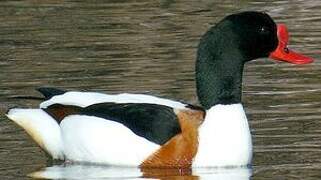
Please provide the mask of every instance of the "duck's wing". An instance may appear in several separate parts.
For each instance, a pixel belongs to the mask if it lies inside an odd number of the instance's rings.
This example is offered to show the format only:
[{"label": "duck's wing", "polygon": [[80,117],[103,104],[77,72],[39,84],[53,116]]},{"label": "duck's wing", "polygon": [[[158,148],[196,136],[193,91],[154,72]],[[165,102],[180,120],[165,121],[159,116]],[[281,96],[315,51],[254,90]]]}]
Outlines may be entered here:
[{"label": "duck's wing", "polygon": [[9,110],[6,115],[10,119],[25,129],[28,134],[34,139],[37,144],[55,159],[67,159],[77,161],[95,162],[119,165],[140,165],[144,167],[156,166],[175,167],[183,167],[190,166],[198,146],[198,128],[204,119],[205,113],[203,109],[176,101],[161,98],[153,96],[137,94],[123,94],[111,95],[99,93],[83,92],[67,92],[59,89],[43,88],[38,90],[44,94],[45,101],[40,104],[40,109],[32,109],[14,108]]},{"label": "duck's wing", "polygon": [[50,115],[59,123],[64,120],[64,118],[70,115],[83,115],[97,117],[102,118],[109,121],[114,121],[120,123],[124,125],[137,135],[142,137],[157,144],[161,145],[168,141],[169,139],[177,134],[181,131],[176,114],[172,108],[166,106],[154,104],[134,103],[119,103],[121,104],[105,102],[107,103],[102,103],[94,104],[84,108],[77,106],[66,105],[56,104],[51,105],[43,109]]},{"label": "duck's wing", "polygon": [[[47,112],[51,116],[59,123],[64,120],[64,118],[70,115],[84,115],[102,118],[108,121],[114,121],[122,124],[128,128],[137,135],[157,144],[162,145],[181,132],[181,126],[178,119],[178,111],[183,110],[196,109],[196,107],[188,104],[148,95],[136,94],[124,94],[110,95],[98,93],[82,92],[66,92],[55,89],[51,92],[50,89],[39,91],[52,95],[57,93],[57,95],[52,96],[45,102],[41,103],[40,108]],[[49,97],[48,95],[44,94],[45,97]],[[198,111],[204,111],[199,108]]]}]

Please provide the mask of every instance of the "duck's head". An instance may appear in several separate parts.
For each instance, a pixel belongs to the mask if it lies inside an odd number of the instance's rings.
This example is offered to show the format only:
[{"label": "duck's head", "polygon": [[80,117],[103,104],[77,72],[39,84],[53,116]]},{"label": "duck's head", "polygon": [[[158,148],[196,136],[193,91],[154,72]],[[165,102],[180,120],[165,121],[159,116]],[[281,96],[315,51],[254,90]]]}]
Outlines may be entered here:
[{"label": "duck's head", "polygon": [[267,57],[292,63],[299,64],[304,64],[312,62],[312,58],[301,55],[292,51],[287,48],[288,38],[288,33],[285,25],[277,25],[268,14],[260,12],[249,11],[230,15],[226,17],[204,34],[200,42],[198,50],[196,68],[196,78],[198,95],[202,105],[208,108],[216,104],[228,104],[239,103],[241,99],[242,75],[244,63],[258,58]]},{"label": "duck's head", "polygon": [[246,62],[255,59],[265,57],[270,57],[270,58],[296,64],[304,64],[311,63],[313,59],[290,50],[287,46],[289,39],[288,31],[284,24],[277,25],[269,15],[262,12],[249,11],[230,15],[226,17],[215,26],[213,27],[203,36],[202,41],[207,41],[208,44],[215,44],[212,50],[223,52],[233,52],[237,51],[240,53],[239,58]]},{"label": "duck's head", "polygon": [[277,27],[273,20],[267,14],[258,12],[245,12],[241,13],[235,14],[228,16],[218,24],[223,27],[224,34],[227,33],[229,37],[224,37],[232,41],[236,47],[232,47],[239,50],[242,55],[244,60],[247,61],[258,58],[263,57],[267,57],[278,47]]}]

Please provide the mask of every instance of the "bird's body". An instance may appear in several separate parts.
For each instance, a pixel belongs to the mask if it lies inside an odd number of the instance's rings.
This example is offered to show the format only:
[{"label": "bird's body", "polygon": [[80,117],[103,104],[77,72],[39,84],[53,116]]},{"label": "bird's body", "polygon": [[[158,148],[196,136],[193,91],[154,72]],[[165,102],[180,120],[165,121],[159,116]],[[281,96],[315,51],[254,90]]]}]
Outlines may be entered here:
[{"label": "bird's body", "polygon": [[197,93],[201,106],[196,106],[185,103],[148,95],[136,94],[119,94],[113,95],[90,92],[65,91],[53,88],[40,88],[39,91],[44,95],[45,99],[37,109],[25,109],[15,108],[8,111],[7,116],[27,131],[41,148],[55,159],[101,163],[115,165],[150,167],[188,167],[245,166],[251,164],[252,154],[252,147],[251,134],[245,112],[241,103],[242,87],[242,79],[244,64],[253,59],[268,56],[278,48],[277,26],[267,14],[258,12],[244,12],[228,16],[204,34],[199,44],[196,65],[196,77]]}]

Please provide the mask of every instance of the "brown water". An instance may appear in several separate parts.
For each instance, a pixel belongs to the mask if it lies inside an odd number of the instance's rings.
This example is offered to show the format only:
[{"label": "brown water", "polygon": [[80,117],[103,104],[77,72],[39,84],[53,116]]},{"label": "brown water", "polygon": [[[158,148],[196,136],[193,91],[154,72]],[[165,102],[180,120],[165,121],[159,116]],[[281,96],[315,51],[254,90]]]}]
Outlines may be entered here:
[{"label": "brown water", "polygon": [[[200,35],[227,14],[247,10],[258,10],[267,12],[278,22],[286,23],[291,33],[291,47],[315,58],[315,63],[308,65],[298,66],[261,59],[247,64],[245,71],[243,100],[250,122],[254,145],[254,157],[252,169],[228,170],[206,169],[185,172],[157,171],[158,177],[165,179],[181,173],[191,179],[208,179],[223,178],[247,179],[252,174],[252,179],[321,179],[321,66],[320,62],[321,28],[321,1],[308,0],[304,1],[236,1],[228,0],[223,2],[203,1],[186,1],[164,0],[150,2],[146,0],[126,1],[93,1],[86,3],[81,1],[27,0],[25,1],[0,1],[0,104],[8,106],[37,107],[37,102],[6,98],[21,95],[38,95],[34,88],[42,86],[53,86],[73,90],[87,90],[113,93],[118,92],[143,92],[196,103],[194,76],[195,51]],[[11,122],[1,112],[0,121],[0,179],[26,178],[26,175],[52,165],[44,154],[21,129]],[[139,170],[133,169],[77,165],[64,167],[58,166],[43,170],[57,178],[76,178],[121,177],[139,178]]]}]

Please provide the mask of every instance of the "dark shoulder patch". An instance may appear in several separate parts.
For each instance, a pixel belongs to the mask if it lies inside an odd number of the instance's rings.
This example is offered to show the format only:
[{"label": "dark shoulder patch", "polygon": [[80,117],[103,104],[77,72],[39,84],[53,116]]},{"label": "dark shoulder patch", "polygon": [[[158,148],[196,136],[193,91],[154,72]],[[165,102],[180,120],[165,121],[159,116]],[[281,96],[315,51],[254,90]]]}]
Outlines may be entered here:
[{"label": "dark shoulder patch", "polygon": [[167,106],[155,104],[135,103],[124,103],[120,104],[112,103],[100,103],[98,104],[94,104],[84,108],[75,106],[56,104],[54,104],[44,109],[47,113],[53,117],[59,124],[67,115],[73,115],[77,114],[82,115],[94,116],[121,123],[127,127],[133,132],[137,135],[145,138],[148,140],[160,145],[164,144],[170,139],[182,131],[179,124],[177,116],[172,108]]},{"label": "dark shoulder patch", "polygon": [[176,115],[171,107],[160,105],[155,104],[135,103],[125,103],[121,104],[109,103],[101,103],[89,106],[83,109],[82,114],[100,117],[106,119],[119,122],[126,126],[139,136],[143,137],[157,144],[161,145],[165,143],[170,139],[181,131],[179,123]]}]

